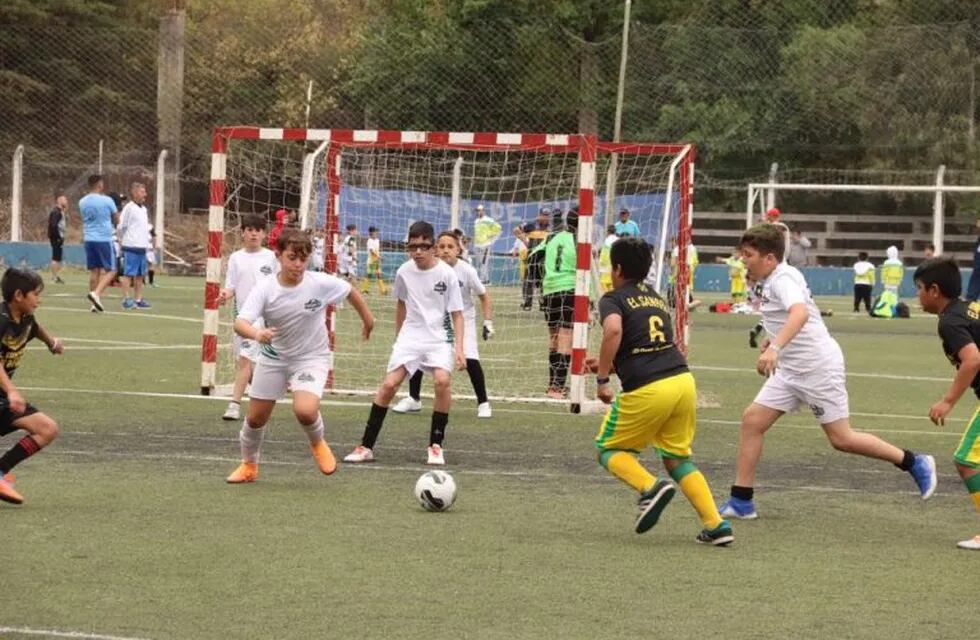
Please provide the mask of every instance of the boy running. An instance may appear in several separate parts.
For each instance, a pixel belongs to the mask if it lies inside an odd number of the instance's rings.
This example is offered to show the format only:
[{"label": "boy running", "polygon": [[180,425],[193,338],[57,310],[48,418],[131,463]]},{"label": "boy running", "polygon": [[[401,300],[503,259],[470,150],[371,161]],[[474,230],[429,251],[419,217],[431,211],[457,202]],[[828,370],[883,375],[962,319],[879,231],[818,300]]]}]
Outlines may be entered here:
[{"label": "boy running", "polygon": [[61,354],[64,350],[60,340],[51,336],[37,323],[33,315],[40,303],[44,286],[41,277],[35,272],[9,267],[0,280],[3,302],[0,306],[0,356],[3,366],[0,370],[0,438],[21,429],[28,434],[0,457],[0,500],[14,504],[22,504],[25,498],[14,489],[11,469],[55,440],[59,432],[57,423],[25,400],[11,380],[29,341],[36,337],[46,344],[52,354]]},{"label": "boy running", "polygon": [[[976,397],[980,397],[980,302],[967,303],[960,299],[962,284],[959,268],[954,260],[946,258],[935,258],[922,262],[913,275],[919,301],[924,311],[939,315],[938,330],[945,355],[957,369],[956,375],[945,395],[930,408],[929,415],[934,424],[942,426],[946,417],[965,392],[971,387]],[[974,414],[954,454],[955,466],[971,497],[976,511],[980,514],[980,408]],[[956,544],[959,548],[980,551],[980,534]]]},{"label": "boy running", "polygon": [[434,229],[430,223],[418,220],[409,227],[407,249],[412,259],[400,266],[395,276],[394,293],[397,300],[395,319],[396,339],[387,367],[387,373],[377,391],[360,444],[343,461],[353,463],[363,463],[375,460],[373,450],[391,401],[405,378],[420,370],[432,375],[434,382],[434,398],[427,458],[427,464],[444,465],[445,461],[442,447],[451,403],[451,373],[454,368],[462,370],[467,367],[463,349],[464,333],[463,305],[458,278],[453,268],[438,259],[434,251]]},{"label": "boy running", "polygon": [[[225,282],[225,288],[220,291],[217,304],[224,305],[228,300],[233,300],[235,317],[244,304],[255,285],[268,277],[279,273],[280,265],[273,251],[262,246],[266,235],[266,220],[263,215],[251,214],[243,217],[241,225],[242,241],[243,246],[229,257]],[[240,405],[246,387],[252,376],[254,365],[258,358],[259,345],[254,341],[246,339],[236,333],[234,337],[233,352],[235,359],[235,376],[232,393],[232,398],[221,419],[232,421],[240,419]],[[261,328],[261,318],[255,324]]]},{"label": "boy running", "polygon": [[833,447],[837,450],[891,462],[914,478],[923,499],[928,499],[936,489],[937,476],[933,457],[898,448],[869,433],[853,431],[850,424],[844,358],[839,345],[829,333],[802,274],[795,268],[783,262],[786,246],[784,233],[777,225],[761,224],[748,229],[740,239],[739,245],[749,278],[756,283],[760,296],[764,327],[767,335],[762,344],[756,370],[767,379],[755,399],[743,413],[736,467],[736,480],[729,500],[721,506],[721,514],[727,517],[753,519],[758,517],[753,500],[756,469],[761,456],[765,433],[783,415],[804,405],[809,407]]},{"label": "boy running", "polygon": [[[610,250],[611,276],[614,289],[601,298],[599,304],[603,335],[599,358],[587,360],[586,366],[597,375],[598,397],[610,407],[595,439],[600,464],[612,474],[638,491],[640,512],[635,523],[635,532],[642,533],[653,527],[676,491],[675,485],[666,479],[660,481],[639,463],[638,452],[652,444],[669,473],[693,505],[704,527],[696,538],[697,542],[721,547],[734,541],[731,526],[719,513],[706,480],[690,459],[696,426],[696,393],[695,382],[684,357],[675,345],[670,310],[664,299],[643,282],[650,268],[652,258],[649,246],[640,238],[626,237],[615,241]],[[614,369],[620,379],[623,391],[614,397],[609,375]]]},{"label": "boy running", "polygon": [[[226,480],[232,484],[254,482],[258,477],[258,462],[266,425],[278,399],[288,387],[292,389],[293,412],[309,439],[313,456],[321,472],[330,476],[336,469],[336,459],[324,439],[324,425],[319,409],[322,394],[332,362],[324,315],[325,308],[347,298],[362,320],[362,337],[367,341],[373,328],[374,319],[360,295],[350,284],[332,275],[307,271],[307,262],[312,252],[312,245],[308,236],[300,230],[284,230],[277,240],[278,258],[282,271],[275,277],[265,278],[255,286],[235,320],[234,329],[238,335],[261,345],[253,377],[247,416],[240,433],[242,463]],[[260,319],[264,320],[264,327],[255,323]]]}]

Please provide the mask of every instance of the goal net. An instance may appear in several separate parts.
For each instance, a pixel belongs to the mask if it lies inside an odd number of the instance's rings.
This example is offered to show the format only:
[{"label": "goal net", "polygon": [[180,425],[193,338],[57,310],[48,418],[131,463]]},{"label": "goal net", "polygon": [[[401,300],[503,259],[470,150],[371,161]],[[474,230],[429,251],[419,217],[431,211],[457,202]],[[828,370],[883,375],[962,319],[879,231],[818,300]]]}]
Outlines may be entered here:
[{"label": "goal net", "polygon": [[[390,294],[395,270],[409,258],[404,250],[408,227],[419,219],[432,223],[436,231],[461,229],[468,239],[469,258],[487,280],[496,334],[489,341],[477,341],[491,399],[542,401],[551,383],[549,367],[549,331],[540,307],[543,294],[514,232],[515,228],[537,229],[539,212],[547,210],[548,233],[559,231],[565,214],[575,206],[578,212],[575,291],[567,297],[572,349],[566,392],[573,405],[594,397],[593,378],[582,375],[586,355],[598,356],[597,303],[601,288],[597,262],[609,225],[619,220],[623,208],[655,252],[651,280],[674,301],[677,340],[686,346],[688,276],[686,251],[690,236],[694,152],[691,146],[601,142],[590,136],[570,135],[266,129],[239,127],[216,130],[213,146],[209,252],[207,275],[201,388],[204,393],[230,388],[234,366],[231,326],[233,311],[217,309],[216,298],[228,255],[239,246],[238,223],[241,215],[257,211],[272,217],[278,208],[297,213],[297,225],[324,239],[324,270],[337,273],[337,251],[349,225],[357,228],[358,283],[377,322],[370,341],[361,341],[358,315],[351,308],[328,309],[325,318],[334,348],[334,367],[327,389],[337,393],[373,393],[383,376],[394,338],[395,299]],[[501,227],[486,249],[476,246],[474,227],[479,208]],[[370,228],[381,243],[380,277],[369,272],[366,246]],[[453,385],[455,397],[473,396],[465,374]],[[483,320],[477,301],[477,333]],[[427,381],[422,394],[432,391]]]}]

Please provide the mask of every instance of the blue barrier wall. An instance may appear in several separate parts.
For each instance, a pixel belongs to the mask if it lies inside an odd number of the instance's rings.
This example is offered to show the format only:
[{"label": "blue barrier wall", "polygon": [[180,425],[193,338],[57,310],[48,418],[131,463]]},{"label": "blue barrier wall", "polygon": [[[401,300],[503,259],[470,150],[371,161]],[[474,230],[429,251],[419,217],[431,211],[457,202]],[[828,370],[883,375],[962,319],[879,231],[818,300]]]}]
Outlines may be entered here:
[{"label": "blue barrier wall", "polygon": [[[28,267],[35,269],[46,268],[51,260],[51,248],[49,243],[40,243],[22,242],[18,243],[2,242],[0,246],[0,260],[5,266]],[[63,248],[63,263],[84,268],[86,264],[84,245],[66,244]]]}]

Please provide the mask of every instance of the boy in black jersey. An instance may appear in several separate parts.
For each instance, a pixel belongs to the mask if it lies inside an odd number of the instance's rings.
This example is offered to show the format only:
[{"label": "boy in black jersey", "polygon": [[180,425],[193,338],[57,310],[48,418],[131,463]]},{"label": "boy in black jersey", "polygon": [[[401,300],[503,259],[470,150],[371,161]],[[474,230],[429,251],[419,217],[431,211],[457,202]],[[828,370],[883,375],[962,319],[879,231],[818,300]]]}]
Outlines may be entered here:
[{"label": "boy in black jersey", "polygon": [[[691,444],[696,430],[696,387],[685,359],[675,344],[669,307],[660,295],[643,283],[651,264],[650,248],[643,239],[628,237],[615,241],[610,250],[611,274],[614,290],[604,294],[599,303],[603,334],[600,358],[587,360],[586,366],[597,375],[598,397],[610,407],[595,439],[600,464],[615,476],[638,491],[640,512],[635,524],[636,533],[643,533],[656,524],[661,513],[676,491],[675,484],[665,479],[659,480],[640,464],[636,455],[649,445],[654,447],[668,472],[697,511],[704,528],[695,540],[701,543],[723,546],[733,542],[732,526],[721,517],[704,477],[691,461]],[[623,391],[614,396],[609,377],[614,366]]]},{"label": "boy in black jersey", "polygon": [[[945,395],[929,409],[929,418],[937,425],[943,425],[946,417],[963,394],[971,387],[976,397],[980,397],[980,303],[960,300],[962,281],[957,263],[950,258],[935,258],[924,261],[916,270],[914,276],[918,298],[923,310],[939,316],[938,331],[945,354],[958,371]],[[976,510],[980,514],[980,408],[974,414],[954,454],[955,465],[969,492]],[[959,542],[958,547],[971,550],[980,550],[980,534],[970,539]]]},{"label": "boy in black jersey", "polygon": [[29,341],[36,337],[46,344],[52,354],[64,353],[61,341],[49,335],[35,320],[33,314],[40,304],[43,281],[37,273],[31,271],[9,268],[0,280],[3,302],[0,306],[0,359],[3,365],[0,371],[0,437],[23,429],[27,435],[0,457],[0,500],[14,504],[21,504],[24,499],[14,488],[11,469],[52,442],[58,436],[58,425],[50,418],[26,402],[11,380]]}]

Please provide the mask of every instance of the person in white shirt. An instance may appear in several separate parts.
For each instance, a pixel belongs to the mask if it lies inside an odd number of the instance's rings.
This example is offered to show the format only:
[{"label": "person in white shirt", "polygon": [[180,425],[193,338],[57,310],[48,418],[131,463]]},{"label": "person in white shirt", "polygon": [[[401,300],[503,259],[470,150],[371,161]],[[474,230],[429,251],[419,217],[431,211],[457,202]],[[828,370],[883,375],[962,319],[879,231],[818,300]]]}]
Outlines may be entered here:
[{"label": "person in white shirt", "polygon": [[356,224],[349,224],[346,228],[347,234],[342,240],[339,253],[340,262],[339,267],[339,275],[348,280],[352,285],[356,287],[358,272],[358,247],[357,240],[358,234]]},{"label": "person in white shirt", "polygon": [[372,226],[368,229],[369,236],[366,241],[367,257],[365,275],[362,285],[362,293],[368,294],[371,280],[373,278],[377,281],[379,294],[383,296],[387,293],[382,271],[381,241],[379,235],[379,231],[376,227]]},{"label": "person in white shirt", "polygon": [[761,455],[765,433],[784,414],[808,405],[833,447],[837,450],[888,461],[912,475],[923,499],[928,499],[935,490],[937,478],[934,457],[898,448],[872,434],[853,430],[850,424],[844,358],[840,347],[830,334],[799,270],[783,262],[786,246],[784,233],[777,225],[761,224],[748,229],[740,239],[739,246],[750,279],[761,288],[761,309],[766,334],[756,368],[766,381],[752,403],[743,411],[736,467],[736,480],[729,499],[720,510],[722,516],[743,519],[758,518],[753,500],[756,469]]},{"label": "person in white shirt", "polygon": [[859,310],[860,303],[863,301],[867,312],[870,313],[872,308],[872,293],[875,283],[875,265],[868,260],[869,256],[867,252],[861,251],[858,255],[858,261],[853,264],[854,278],[853,292],[854,296],[854,305],[853,309],[856,314]]},{"label": "person in white shirt", "polygon": [[[274,252],[262,246],[266,236],[267,222],[264,216],[256,214],[250,214],[243,217],[241,222],[242,248],[234,252],[229,256],[224,288],[219,292],[218,301],[219,306],[232,300],[234,306],[233,315],[237,316],[239,310],[244,304],[255,285],[262,280],[279,273],[279,263]],[[234,338],[233,351],[235,362],[235,374],[231,400],[222,418],[229,421],[240,419],[240,404],[246,387],[252,376],[254,365],[258,356],[258,343],[244,338],[236,334]]]},{"label": "person in white shirt", "polygon": [[[147,210],[144,204],[147,194],[146,186],[135,181],[130,187],[130,200],[122,209],[117,230],[123,261],[123,276],[121,280],[123,295],[122,307],[127,310],[134,309],[146,309],[151,307],[150,303],[142,298],[143,280],[147,273],[146,246],[149,235],[149,226]],[[130,286],[134,291],[134,297],[130,298]]]},{"label": "person in white shirt", "polygon": [[[488,399],[484,372],[479,357],[476,324],[476,314],[473,296],[479,297],[483,318],[482,335],[484,340],[488,340],[494,335],[492,302],[485,286],[480,280],[478,272],[471,264],[458,258],[461,248],[459,240],[453,232],[443,231],[437,238],[436,250],[441,260],[453,268],[458,278],[463,304],[463,315],[465,323],[464,340],[464,355],[466,359],[466,368],[478,403],[477,418],[492,418],[492,411]],[[422,408],[421,399],[422,371],[418,370],[410,379],[408,395],[391,409],[397,413],[419,412]]]},{"label": "person in white shirt", "polygon": [[[361,296],[349,283],[330,274],[307,271],[307,264],[312,251],[312,243],[305,233],[296,229],[284,231],[277,239],[277,255],[281,270],[276,276],[263,279],[252,290],[234,322],[235,332],[242,337],[260,343],[260,350],[252,381],[248,411],[240,433],[241,463],[227,479],[230,484],[253,482],[258,478],[258,461],[266,426],[277,401],[287,389],[291,389],[293,413],[308,437],[312,453],[319,469],[326,476],[336,471],[336,460],[324,438],[324,427],[319,404],[333,362],[324,315],[325,309],[346,298],[361,318],[363,339],[369,339],[375,321]],[[256,324],[262,318],[263,325]]]},{"label": "person in white shirt", "polygon": [[361,463],[374,461],[374,448],[390,403],[404,380],[420,369],[432,375],[434,382],[434,398],[427,458],[427,464],[444,465],[445,461],[442,447],[451,403],[451,376],[453,369],[465,369],[463,303],[458,279],[454,269],[436,257],[434,249],[434,229],[429,222],[417,221],[409,227],[407,247],[411,259],[400,266],[395,276],[394,293],[397,299],[395,319],[396,339],[387,367],[387,372],[375,396],[360,444],[344,458],[344,462]]},{"label": "person in white shirt", "polygon": [[312,239],[313,253],[311,259],[311,269],[314,271],[323,271],[325,266],[325,240],[322,234],[318,232],[312,233]]}]

